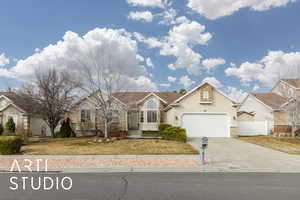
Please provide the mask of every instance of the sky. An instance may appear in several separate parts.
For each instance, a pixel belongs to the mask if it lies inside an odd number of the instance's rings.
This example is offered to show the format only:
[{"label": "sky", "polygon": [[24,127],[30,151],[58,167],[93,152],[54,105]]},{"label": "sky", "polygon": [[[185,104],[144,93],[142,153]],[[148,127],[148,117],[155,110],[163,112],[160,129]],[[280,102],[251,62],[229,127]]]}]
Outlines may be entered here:
[{"label": "sky", "polygon": [[[116,64],[115,69],[123,72],[131,86],[131,90],[146,91],[173,91],[182,88],[189,90],[205,81],[209,82],[239,102],[249,93],[260,92],[267,92],[279,78],[293,78],[298,75],[300,64],[300,2],[296,0],[216,0],[212,1],[202,0],[98,0],[53,0],[49,1],[35,0],[20,1],[16,0],[2,0],[0,4],[0,89],[4,90],[9,85],[16,88],[27,82],[33,81],[35,69],[40,68],[46,69],[50,67],[72,71],[77,70],[72,59],[76,57],[83,59],[82,55],[88,51],[94,51],[99,47],[103,47],[112,53]],[[116,63],[122,63],[121,67]]]}]

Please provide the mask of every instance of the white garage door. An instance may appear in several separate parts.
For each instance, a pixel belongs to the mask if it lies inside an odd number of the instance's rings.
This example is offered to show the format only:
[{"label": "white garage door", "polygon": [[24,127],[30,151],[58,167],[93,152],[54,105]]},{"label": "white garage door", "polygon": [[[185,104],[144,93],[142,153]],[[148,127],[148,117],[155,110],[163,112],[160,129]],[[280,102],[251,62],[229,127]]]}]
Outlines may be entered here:
[{"label": "white garage door", "polygon": [[219,114],[199,113],[187,113],[182,115],[182,127],[186,129],[188,138],[189,137],[204,137],[202,136],[211,137],[230,137],[229,117],[225,114]]}]

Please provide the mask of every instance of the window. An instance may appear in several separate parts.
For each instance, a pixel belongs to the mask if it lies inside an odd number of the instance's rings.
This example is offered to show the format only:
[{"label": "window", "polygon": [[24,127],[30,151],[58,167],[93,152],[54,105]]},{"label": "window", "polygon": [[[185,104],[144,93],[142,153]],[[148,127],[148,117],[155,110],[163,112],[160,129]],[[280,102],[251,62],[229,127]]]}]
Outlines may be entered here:
[{"label": "window", "polygon": [[85,109],[81,110],[81,122],[83,123],[87,122],[91,122],[91,113],[89,109]]},{"label": "window", "polygon": [[202,94],[204,100],[208,100],[209,98],[209,91],[203,91]]},{"label": "window", "polygon": [[140,122],[143,123],[144,123],[144,111],[140,111]]},{"label": "window", "polygon": [[153,100],[149,100],[147,104],[147,108],[150,109],[156,109],[157,107],[157,103]]},{"label": "window", "polygon": [[157,121],[157,111],[147,111],[147,122],[150,123],[156,123]]}]

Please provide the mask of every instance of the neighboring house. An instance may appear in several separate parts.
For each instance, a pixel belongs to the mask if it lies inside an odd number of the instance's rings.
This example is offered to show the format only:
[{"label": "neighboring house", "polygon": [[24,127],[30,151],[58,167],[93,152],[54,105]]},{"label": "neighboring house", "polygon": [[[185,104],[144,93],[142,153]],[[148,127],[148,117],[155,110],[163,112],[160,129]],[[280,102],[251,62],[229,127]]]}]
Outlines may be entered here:
[{"label": "neighboring house", "polygon": [[[125,130],[158,131],[160,124],[165,123],[186,128],[189,137],[199,137],[203,136],[214,137],[229,137],[236,134],[237,122],[236,123],[237,114],[236,102],[208,83],[203,83],[192,90],[183,96],[175,92],[120,92],[113,94],[117,101],[115,114],[112,120],[112,131],[119,130]],[[77,133],[95,132],[98,128],[103,129],[103,123],[99,117],[90,96],[78,102],[72,111],[69,116]]]},{"label": "neighboring house", "polygon": [[8,119],[12,118],[16,126],[17,131],[27,134],[30,136],[51,136],[51,134],[50,130],[45,122],[39,117],[30,113],[30,111],[26,105],[26,102],[23,102],[21,98],[18,97],[15,93],[11,92],[0,92],[0,123],[4,126]]},{"label": "neighboring house", "polygon": [[[300,94],[300,79],[282,79],[276,83],[270,92],[264,93],[257,93],[249,94],[242,103],[239,109],[239,113],[238,118],[239,122],[244,122],[240,124],[246,125],[246,123],[248,120],[249,128],[252,123],[252,127],[254,126],[254,122],[266,122],[266,128],[263,134],[278,133],[290,133],[290,124],[288,120],[287,112],[285,111],[285,107],[287,100],[295,97]],[[247,126],[244,129],[240,127],[241,135],[243,132],[247,132]],[[247,113],[253,113],[250,117]],[[255,131],[255,128],[250,130]],[[249,118],[246,121],[245,118]],[[257,128],[259,126],[256,124]]]},{"label": "neighboring house", "polygon": [[[266,134],[270,133],[274,131],[274,126],[279,125],[286,125],[286,120],[280,120],[279,116],[281,116],[284,111],[281,106],[286,102],[283,97],[275,93],[270,92],[268,93],[253,93],[248,95],[242,103],[239,109],[238,116],[238,120],[243,122],[248,121],[255,122],[265,122],[265,126],[263,123],[261,125],[266,127],[265,131],[261,131],[264,132],[258,134]],[[259,126],[256,124],[252,124],[252,126]]]}]

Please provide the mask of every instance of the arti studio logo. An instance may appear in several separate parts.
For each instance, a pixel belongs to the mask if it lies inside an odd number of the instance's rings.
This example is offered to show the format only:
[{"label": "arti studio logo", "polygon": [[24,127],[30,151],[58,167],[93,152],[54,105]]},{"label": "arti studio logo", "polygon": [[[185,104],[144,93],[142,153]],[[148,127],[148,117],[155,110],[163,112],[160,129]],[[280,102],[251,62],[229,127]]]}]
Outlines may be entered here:
[{"label": "arti studio logo", "polygon": [[[31,189],[35,191],[43,190],[47,191],[54,190],[67,190],[65,191],[71,190],[73,183],[71,178],[66,176],[61,177],[55,176],[56,177],[50,176],[43,176],[38,173],[37,174],[31,173],[26,173],[27,176],[14,176],[10,177],[9,182],[9,190],[29,190]],[[27,172],[48,172],[48,160],[40,159],[31,160],[29,159],[24,159],[23,161],[19,161],[15,159],[11,165],[10,172],[17,172],[22,173],[22,169]],[[40,166],[44,166],[43,168]]]}]

